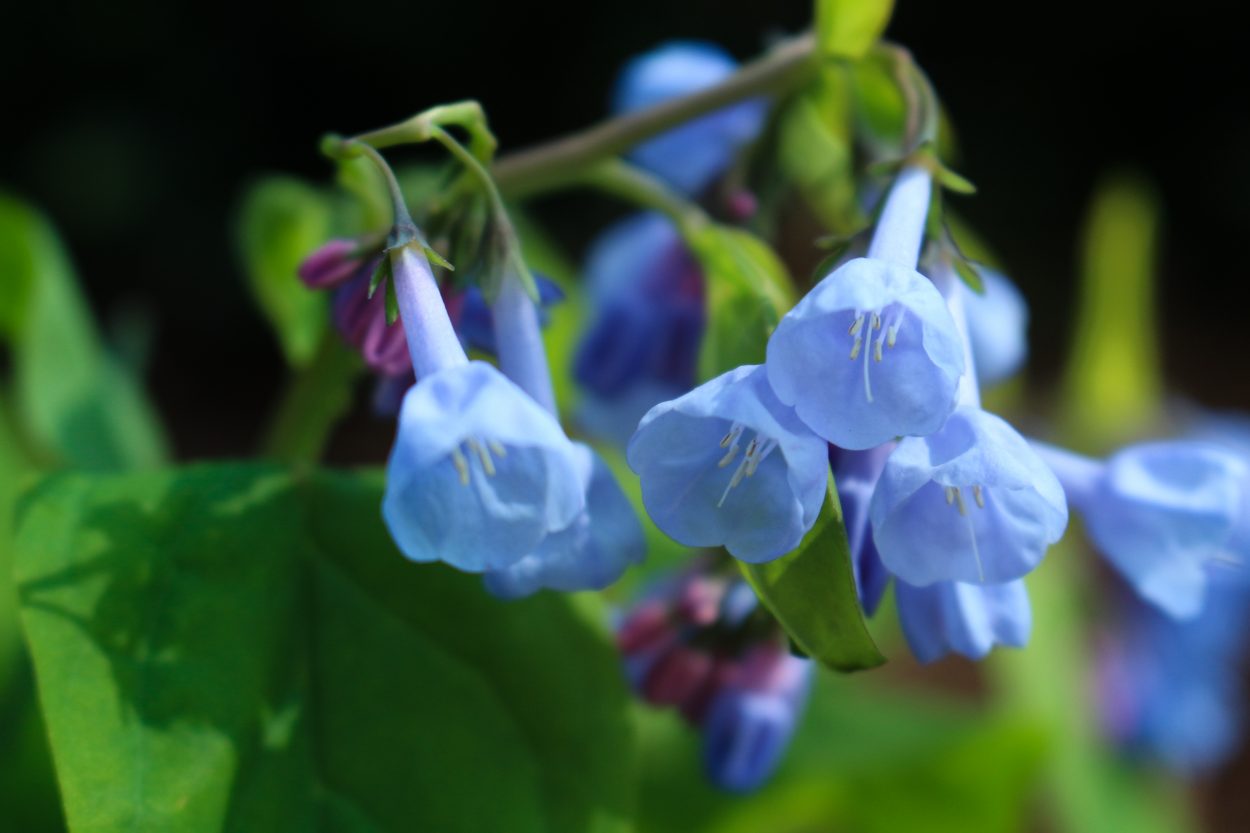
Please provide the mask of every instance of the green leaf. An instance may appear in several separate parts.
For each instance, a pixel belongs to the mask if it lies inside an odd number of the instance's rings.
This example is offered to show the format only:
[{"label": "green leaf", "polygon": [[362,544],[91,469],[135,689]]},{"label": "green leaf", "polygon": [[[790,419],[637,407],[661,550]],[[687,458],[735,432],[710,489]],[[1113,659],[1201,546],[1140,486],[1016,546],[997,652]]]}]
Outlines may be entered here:
[{"label": "green leaf", "polygon": [[893,11],[893,0],[817,0],[815,10],[815,25],[820,48],[824,54],[830,56],[856,59],[864,56],[885,30]]},{"label": "green leaf", "polygon": [[850,549],[840,507],[831,481],[828,495],[818,520],[798,549],[778,559],[760,564],[738,563],[761,600],[779,621],[795,644],[808,656],[837,671],[853,671],[876,667],[886,662],[867,629],[860,605],[852,569]]},{"label": "green leaf", "polygon": [[215,465],[162,473],[104,477],[68,474],[49,479],[26,500],[19,529],[17,570],[22,609],[71,831],[78,833],[214,831],[542,831],[622,831],[631,813],[633,753],[627,694],[596,598],[550,594],[514,603],[497,602],[482,591],[479,578],[439,566],[411,564],[396,552],[380,520],[381,478],[374,474],[313,474],[300,480],[273,466]]},{"label": "green leaf", "polygon": [[0,325],[0,336],[9,342],[13,363],[13,396],[16,421],[37,455],[73,465],[94,468],[145,467],[159,465],[166,457],[166,447],[159,421],[135,380],[119,362],[106,353],[63,247],[54,230],[42,216],[16,199],[0,194]]},{"label": "green leaf", "polygon": [[782,316],[794,303],[793,287],[784,265],[768,245],[747,231],[711,224],[698,227],[686,240],[702,267],[705,278],[708,324],[699,359],[701,376],[711,378],[741,365],[762,363],[768,338]]},{"label": "green leaf", "polygon": [[312,358],[328,320],[326,293],[309,290],[298,278],[297,269],[304,259],[331,236],[332,211],[329,199],[319,190],[290,177],[273,177],[261,181],[250,188],[243,200],[236,231],[236,238],[243,267],[253,296],[274,329],[288,363],[295,368],[305,366]]}]

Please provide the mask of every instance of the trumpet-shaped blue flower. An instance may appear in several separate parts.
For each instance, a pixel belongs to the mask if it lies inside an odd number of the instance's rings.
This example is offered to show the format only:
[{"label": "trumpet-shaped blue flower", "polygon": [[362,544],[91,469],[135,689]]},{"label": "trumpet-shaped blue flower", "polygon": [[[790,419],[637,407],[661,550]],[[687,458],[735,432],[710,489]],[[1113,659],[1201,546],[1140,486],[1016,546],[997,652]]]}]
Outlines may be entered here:
[{"label": "trumpet-shaped blue flower", "polygon": [[1084,517],[1086,530],[1094,544],[1140,596],[1176,618],[1190,618],[1200,611],[1207,578],[1206,564],[1226,557],[1245,510],[1246,465],[1235,454],[1212,444],[1188,441],[1143,443],[1120,450],[1104,463],[1038,442],[1033,444],[1060,479],[1072,504]]},{"label": "trumpet-shaped blue flower", "polygon": [[486,588],[495,595],[504,598],[520,598],[543,588],[568,592],[604,588],[617,580],[630,565],[641,562],[645,556],[646,546],[643,530],[631,504],[605,463],[585,444],[575,442],[586,506],[569,527],[548,534],[534,551],[507,568],[488,571],[484,577]]},{"label": "trumpet-shaped blue flower", "polygon": [[966,289],[964,301],[971,344],[978,380],[982,384],[992,384],[1009,378],[1021,369],[1028,356],[1027,329],[1029,314],[1027,304],[1019,290],[1009,279],[995,271],[982,268],[980,273],[984,286],[984,293],[976,293]]},{"label": "trumpet-shaped blue flower", "polygon": [[961,407],[952,414],[941,430],[925,438],[903,438],[886,463],[869,508],[874,538],[883,563],[894,575],[917,587],[945,581],[1000,584],[1023,576],[1039,563],[1049,545],[1060,539],[1067,523],[1067,506],[1061,484],[1024,439],[1005,420],[974,407]]},{"label": "trumpet-shaped blue flower", "polygon": [[[687,194],[694,194],[703,190],[731,164],[737,151],[760,133],[767,110],[767,102],[757,99],[739,103],[686,123],[637,146],[630,154],[631,158]],[[623,113],[644,108],[712,86],[730,76],[737,68],[736,61],[715,44],[691,41],[674,41],[632,59],[621,71],[613,97],[613,111]]]},{"label": "trumpet-shaped blue flower", "polygon": [[1021,648],[1027,643],[1031,629],[1031,610],[1026,588],[1022,579],[1004,583],[981,585],[958,582],[940,582],[923,587],[916,587],[901,581],[895,583],[895,592],[900,622],[912,653],[922,663],[932,662],[952,652],[977,660],[986,656],[995,644]]},{"label": "trumpet-shaped blue flower", "polygon": [[705,769],[710,779],[721,788],[736,793],[746,793],[756,790],[768,780],[781,762],[805,705],[813,672],[813,662],[784,653],[773,660],[764,675],[747,675],[746,679],[727,684],[713,700],[703,724]]},{"label": "trumpet-shaped blue flower", "polygon": [[939,290],[915,269],[931,189],[928,172],[906,168],[889,194],[867,257],[854,259],[837,268],[785,315],[767,345],[767,365],[769,381],[782,402],[794,407],[800,419],[827,441],[849,450],[876,447],[898,436],[925,435],[938,430],[955,405],[958,381],[965,367],[963,343]]},{"label": "trumpet-shaped blue flower", "polygon": [[655,406],[642,420],[626,451],[629,465],[641,478],[644,505],[659,528],[678,542],[695,547],[725,546],[733,555],[747,562],[764,562],[793,550],[816,520],[824,497],[828,472],[827,447],[772,392],[762,366],[743,366],[713,379],[680,398]]},{"label": "trumpet-shaped blue flower", "polygon": [[506,568],[530,553],[550,531],[566,528],[585,507],[575,450],[553,417],[489,364],[468,361],[453,328],[426,259],[411,246],[391,251],[394,284],[417,383],[406,393],[399,417],[397,437],[389,459],[383,513],[393,538],[405,556],[417,561],[441,560],[469,572]]}]

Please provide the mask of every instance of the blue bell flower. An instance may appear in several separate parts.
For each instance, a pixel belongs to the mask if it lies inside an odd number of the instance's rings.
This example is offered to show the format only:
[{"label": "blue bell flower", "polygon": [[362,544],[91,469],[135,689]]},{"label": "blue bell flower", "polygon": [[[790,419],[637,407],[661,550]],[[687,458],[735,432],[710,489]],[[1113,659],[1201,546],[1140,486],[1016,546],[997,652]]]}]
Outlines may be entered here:
[{"label": "blue bell flower", "polygon": [[1004,583],[982,585],[948,581],[917,587],[898,580],[894,586],[900,623],[912,653],[921,663],[930,663],[952,652],[974,660],[983,659],[995,645],[1024,647],[1030,635],[1032,619],[1028,595],[1023,580],[1017,580]]},{"label": "blue bell flower", "polygon": [[784,316],[768,342],[766,363],[769,380],[781,402],[793,406],[800,418],[821,437],[842,448],[860,450],[878,446],[899,436],[920,436],[936,431],[955,407],[958,381],[965,368],[963,343],[943,297],[931,281],[915,270],[931,190],[928,172],[905,168],[888,196],[867,257],[853,259],[833,271]]},{"label": "blue bell flower", "polygon": [[815,522],[824,498],[828,473],[827,446],[798,420],[793,411],[779,402],[769,386],[763,366],[743,366],[715,378],[676,400],[659,404],[644,417],[627,449],[628,464],[640,476],[644,505],[657,526],[676,541],[694,547],[725,546],[732,555],[749,562],[767,562],[794,549]]},{"label": "blue bell flower", "polygon": [[979,384],[988,385],[1002,381],[1016,374],[1026,362],[1028,353],[1027,332],[1029,313],[1024,297],[1011,281],[996,271],[982,268],[980,272],[985,292],[979,293],[966,289],[964,301],[971,344]]},{"label": "blue bell flower", "polygon": [[458,340],[425,257],[412,246],[392,250],[392,277],[417,381],[405,396],[399,417],[397,437],[388,462],[383,515],[394,540],[407,558],[423,562],[440,560],[470,573],[507,567],[529,554],[550,531],[568,527],[585,506],[575,449],[552,415],[489,364],[468,361]]},{"label": "blue bell flower", "polygon": [[[739,149],[753,140],[761,132],[768,104],[760,98],[741,102],[683,124],[637,146],[629,155],[636,163],[658,175],[686,194],[698,194],[730,166]],[[613,96],[613,112],[621,114],[652,106],[672,98],[687,95],[721,82],[737,70],[737,62],[720,47],[706,42],[674,41],[631,59],[621,71]]]},{"label": "blue bell flower", "polygon": [[[476,287],[470,287],[463,292],[462,304],[456,328],[467,348],[498,356],[490,307],[480,289]],[[558,284],[543,276],[535,274],[534,278],[539,297],[539,323],[545,328],[550,318],[549,309],[565,300],[565,294]]]},{"label": "blue bell flower", "polygon": [[1229,558],[1229,549],[1245,516],[1246,465],[1236,454],[1213,444],[1190,441],[1170,441],[1132,445],[1114,454],[1105,463],[1039,442],[1032,444],[1060,479],[1074,508],[1081,512],[1091,541],[1141,597],[1175,618],[1192,618],[1201,610],[1208,563]]},{"label": "blue bell flower", "polygon": [[954,412],[940,431],[923,438],[904,438],[890,455],[874,493],[870,511],[874,541],[887,569],[905,582],[921,587],[944,581],[999,584],[1024,576],[1040,562],[1048,546],[1061,538],[1067,522],[1067,506],[1061,484],[1024,439],[1005,420],[974,407],[964,406]]},{"label": "blue bell flower", "polygon": [[485,587],[493,594],[502,598],[521,598],[544,588],[566,592],[603,589],[616,581],[629,566],[642,562],[646,551],[644,532],[631,504],[622,491],[614,475],[600,457],[584,444],[574,443],[581,470],[581,482],[585,495],[586,507],[567,528],[548,534],[533,552],[506,568],[487,571],[484,577]]},{"label": "blue bell flower", "polygon": [[867,450],[851,451],[830,446],[830,459],[849,543],[853,569],[861,605],[866,615],[873,616],[889,584],[890,575],[882,563],[873,538],[869,515],[871,500],[885,463],[894,447],[893,442]]}]

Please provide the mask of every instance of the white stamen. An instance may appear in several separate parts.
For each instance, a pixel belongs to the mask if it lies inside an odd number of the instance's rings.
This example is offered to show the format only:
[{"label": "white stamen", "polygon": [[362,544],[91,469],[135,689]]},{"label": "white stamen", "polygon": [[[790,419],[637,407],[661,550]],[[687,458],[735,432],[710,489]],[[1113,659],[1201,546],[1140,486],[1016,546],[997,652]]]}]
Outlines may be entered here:
[{"label": "white stamen", "polygon": [[854,341],[852,349],[850,353],[850,360],[854,360],[858,357],[863,341],[862,336],[857,335]]},{"label": "white stamen", "polygon": [[[864,351],[863,372],[864,387],[867,401],[872,404],[874,400],[872,393],[869,375],[869,351]],[[857,338],[855,349],[852,354],[853,359],[860,346]],[[880,320],[874,313],[874,322]]]},{"label": "white stamen", "polygon": [[753,476],[765,458],[778,446],[778,441],[771,439],[766,439],[760,446],[748,465],[746,473],[747,478]]},{"label": "white stamen", "polygon": [[883,355],[882,351],[886,336],[882,336],[877,338],[875,342],[874,353],[874,360],[880,363],[883,359]]},{"label": "white stamen", "polygon": [[945,498],[947,505],[953,505],[955,498],[955,487],[946,486],[944,490],[945,494]]},{"label": "white stamen", "polygon": [[720,447],[726,448],[740,436],[744,430],[744,426],[736,422],[731,425],[729,432],[724,436],[720,442]]},{"label": "white stamen", "polygon": [[985,501],[981,485],[973,485],[972,489],[975,501],[978,508],[985,509]]},{"label": "white stamen", "polygon": [[458,473],[460,484],[464,486],[468,485],[470,481],[470,471],[467,460],[458,447],[453,450],[451,455],[453,463]]},{"label": "white stamen", "polygon": [[956,506],[960,515],[963,516],[967,516],[967,511],[966,506],[962,497],[962,493],[960,488],[956,487],[954,490],[954,497]]},{"label": "white stamen", "polygon": [[496,456],[501,458],[506,457],[506,449],[501,443],[496,440],[490,440],[488,443],[488,447]]},{"label": "white stamen", "polygon": [[481,445],[476,439],[470,439],[466,442],[470,450],[477,455],[484,471],[488,477],[493,477],[496,473],[493,461],[488,450]]},{"label": "white stamen", "polygon": [[874,312],[872,316],[872,328],[875,330],[880,330],[882,326],[882,322],[879,313]]},{"label": "white stamen", "polygon": [[745,456],[735,471],[729,483],[717,504],[717,508],[721,508],[730,493],[735,487],[741,483],[750,460],[750,456]]},{"label": "white stamen", "polygon": [[978,576],[981,583],[985,583],[985,578],[982,561],[979,552],[975,530],[973,523],[972,518],[966,516],[969,533],[974,557],[978,571]]},{"label": "white stamen", "polygon": [[718,467],[723,468],[729,465],[735,457],[740,446],[735,442],[721,459],[718,463]]},{"label": "white stamen", "polygon": [[850,335],[854,336],[859,334],[863,326],[865,318],[864,314],[858,314],[848,331]]}]

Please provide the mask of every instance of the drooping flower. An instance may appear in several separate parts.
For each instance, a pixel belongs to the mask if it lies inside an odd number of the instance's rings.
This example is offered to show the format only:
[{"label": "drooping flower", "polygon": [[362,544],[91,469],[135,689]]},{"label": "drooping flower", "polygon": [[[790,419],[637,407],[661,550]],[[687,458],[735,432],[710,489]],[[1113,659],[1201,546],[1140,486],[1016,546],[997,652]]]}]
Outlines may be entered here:
[{"label": "drooping flower", "polygon": [[[645,541],[641,524],[610,470],[590,447],[577,442],[574,447],[578,470],[578,485],[584,497],[584,508],[565,528],[552,528],[533,550],[511,565],[487,571],[484,581],[488,590],[503,598],[518,598],[545,588],[566,591],[601,589],[615,581],[629,565],[640,562],[645,554]],[[554,418],[556,405],[540,329],[539,310],[514,275],[506,275],[489,315],[502,371]]]},{"label": "drooping flower", "polygon": [[[460,308],[458,316],[453,316],[453,320],[466,348],[497,356],[498,352],[495,337],[491,309],[480,289],[470,286],[460,294]],[[558,284],[540,275],[534,275],[535,283],[539,296],[539,322],[545,328],[550,318],[549,309],[565,300],[565,294]]]},{"label": "drooping flower", "polygon": [[627,449],[628,464],[640,476],[644,503],[655,524],[676,541],[694,547],[724,546],[735,556],[750,563],[772,560],[794,549],[815,522],[825,495],[828,467],[826,444],[807,429],[789,408],[779,402],[769,386],[762,366],[743,366],[711,380],[678,399],[656,405],[643,419]]},{"label": "drooping flower", "polygon": [[913,654],[922,663],[932,662],[952,652],[976,660],[983,659],[995,645],[1022,647],[1027,643],[1031,629],[1031,609],[1024,581],[1018,580],[997,584],[972,584],[960,582],[939,582],[923,587],[916,587],[900,580],[894,585],[900,623]]},{"label": "drooping flower", "polygon": [[890,575],[882,563],[873,538],[869,515],[871,500],[885,463],[896,444],[888,443],[878,447],[861,451],[851,451],[830,446],[830,460],[849,543],[853,567],[861,605],[865,613],[870,616],[874,614],[889,584]]},{"label": "drooping flower", "polygon": [[393,538],[405,556],[417,561],[441,560],[469,572],[507,568],[532,552],[550,531],[567,528],[585,507],[576,452],[552,415],[489,364],[468,361],[452,326],[425,257],[413,246],[403,246],[390,252],[396,294],[417,382],[404,397],[396,440],[389,459],[383,513]]},{"label": "drooping flower", "polygon": [[965,363],[962,343],[944,299],[932,282],[915,270],[932,188],[929,173],[916,167],[903,170],[888,196],[866,258],[856,258],[835,269],[785,315],[768,343],[766,364],[770,383],[781,401],[794,407],[799,417],[821,437],[845,449],[867,449],[901,436],[918,436],[936,432],[955,405],[957,384]]},{"label": "drooping flower", "polygon": [[974,356],[978,381],[985,386],[1010,378],[1022,368],[1028,356],[1027,330],[1029,313],[1024,297],[1011,281],[996,271],[983,268],[979,271],[985,288],[982,294],[967,289],[964,301],[972,350]]},{"label": "drooping flower", "polygon": [[[760,133],[768,106],[761,98],[738,103],[681,125],[635,147],[629,155],[635,162],[666,180],[687,194],[696,194],[702,191],[731,164],[737,151]],[[613,98],[613,112],[625,113],[655,105],[672,98],[693,93],[722,81],[737,69],[737,62],[717,45],[693,41],[673,41],[632,59],[623,69],[618,79]]]},{"label": "drooping flower", "polygon": [[1029,445],[1004,419],[967,405],[952,413],[941,430],[924,438],[903,438],[888,459],[870,505],[874,541],[885,566],[903,581],[920,587],[947,581],[1000,584],[1024,576],[1040,562],[1047,548],[1061,537],[1068,521],[1063,487]]},{"label": "drooping flower", "polygon": [[698,351],[705,325],[703,273],[669,220],[657,214],[644,214],[626,219],[605,231],[592,246],[586,261],[587,299],[595,315],[577,350],[573,374],[588,395],[578,419],[592,434],[623,445],[647,410],[659,402],[679,396],[694,386]]},{"label": "drooping flower", "polygon": [[804,707],[814,664],[789,654],[776,622],[759,615],[758,602],[747,583],[706,563],[699,563],[682,575],[658,584],[625,616],[618,629],[617,641],[625,662],[627,675],[638,694],[652,705],[677,708],[689,724],[701,728],[705,769],[711,782],[730,792],[747,792],[762,786],[779,764]]},{"label": "drooping flower", "polygon": [[1072,506],[1081,512],[1091,541],[1141,597],[1175,618],[1192,618],[1201,610],[1208,563],[1225,558],[1245,510],[1246,466],[1238,456],[1214,444],[1182,440],[1139,444],[1123,449],[1103,462],[1036,441],[1032,445],[1060,478]]}]

